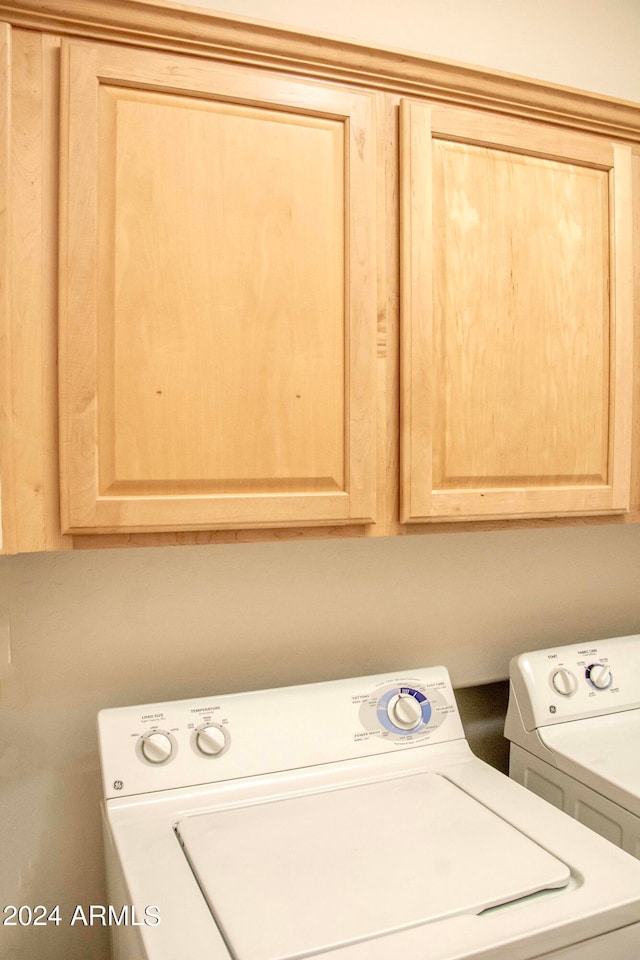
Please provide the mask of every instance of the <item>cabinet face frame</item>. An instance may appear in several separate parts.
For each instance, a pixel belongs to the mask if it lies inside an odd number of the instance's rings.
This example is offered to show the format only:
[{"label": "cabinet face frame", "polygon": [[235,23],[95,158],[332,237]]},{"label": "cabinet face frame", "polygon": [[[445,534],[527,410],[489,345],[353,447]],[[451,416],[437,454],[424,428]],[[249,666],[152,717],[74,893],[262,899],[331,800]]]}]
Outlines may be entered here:
[{"label": "cabinet face frame", "polygon": [[[80,41],[63,42],[62,54],[60,305],[60,418],[61,510],[63,531],[71,533],[176,530],[365,523],[374,521],[376,464],[375,411],[376,290],[375,285],[375,150],[374,95],[316,81],[307,81],[246,67]],[[296,481],[269,478],[254,492],[246,485],[206,488],[206,482],[172,491],[170,481],[144,491],[113,488],[101,491],[100,462],[100,391],[99,320],[105,286],[100,277],[101,240],[104,236],[98,192],[100,153],[98,121],[99,97],[106,87],[147,91],[161,95],[190,95],[213,102],[274,111],[339,125],[344,145],[344,224],[343,375],[340,380],[342,408],[342,476],[319,488],[314,478],[296,490]]]},{"label": "cabinet face frame", "polygon": [[[9,319],[11,315],[9,258],[8,253],[10,238],[9,212],[10,208],[10,181],[11,117],[10,110],[11,88],[11,30],[7,24],[0,23],[0,448],[2,455],[0,462],[0,554],[14,552],[14,516],[9,514],[8,493],[13,500],[12,472],[13,454],[11,447],[11,429],[12,385],[10,324]],[[4,486],[4,509],[3,504],[3,482]]]},{"label": "cabinet face frame", "polygon": [[[401,133],[401,362],[402,401],[401,434],[401,522],[484,519],[621,512],[629,508],[630,485],[633,352],[632,147],[579,133],[574,133],[520,120],[405,100],[400,105]],[[460,485],[454,477],[443,482],[434,467],[446,442],[446,425],[437,420],[439,393],[447,388],[442,350],[438,345],[439,329],[449,321],[438,304],[435,252],[435,199],[433,186],[434,142],[500,151],[601,171],[608,184],[610,248],[604,255],[612,282],[608,297],[608,325],[604,337],[608,358],[602,416],[605,426],[603,478],[562,476],[556,482],[529,476],[517,482],[501,484],[498,476],[489,484],[468,474]]]}]

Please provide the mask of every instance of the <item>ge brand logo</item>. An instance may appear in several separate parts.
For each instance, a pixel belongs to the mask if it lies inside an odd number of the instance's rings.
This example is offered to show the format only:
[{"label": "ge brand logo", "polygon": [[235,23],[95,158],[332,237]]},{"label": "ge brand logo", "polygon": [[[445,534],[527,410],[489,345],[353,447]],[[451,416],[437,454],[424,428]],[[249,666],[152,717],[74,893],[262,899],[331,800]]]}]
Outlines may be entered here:
[{"label": "ge brand logo", "polygon": [[118,791],[122,790],[123,788],[123,781],[119,780],[115,780],[113,783],[113,788]]}]

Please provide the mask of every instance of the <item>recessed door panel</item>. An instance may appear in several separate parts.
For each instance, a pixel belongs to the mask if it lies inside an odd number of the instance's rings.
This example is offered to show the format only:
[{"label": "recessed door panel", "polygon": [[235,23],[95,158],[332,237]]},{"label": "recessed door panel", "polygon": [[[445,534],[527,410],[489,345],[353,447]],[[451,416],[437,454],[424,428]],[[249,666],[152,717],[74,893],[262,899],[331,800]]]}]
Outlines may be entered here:
[{"label": "recessed door panel", "polygon": [[372,521],[374,496],[373,411],[375,312],[371,282],[373,244],[363,243],[373,228],[371,97],[248,70],[85,44],[71,44],[68,53],[68,104],[63,152],[64,198],[62,389],[63,511],[68,529],[81,530]]},{"label": "recessed door panel", "polygon": [[485,147],[434,140],[434,343],[438,404],[434,412],[434,484],[439,490],[469,485],[498,486],[606,483],[608,470],[609,310],[609,217],[607,172]]},{"label": "recessed door panel", "polygon": [[628,508],[630,445],[632,309],[630,149],[584,135],[561,133],[530,123],[407,102],[403,105],[402,206],[403,360],[403,521],[609,512]]}]

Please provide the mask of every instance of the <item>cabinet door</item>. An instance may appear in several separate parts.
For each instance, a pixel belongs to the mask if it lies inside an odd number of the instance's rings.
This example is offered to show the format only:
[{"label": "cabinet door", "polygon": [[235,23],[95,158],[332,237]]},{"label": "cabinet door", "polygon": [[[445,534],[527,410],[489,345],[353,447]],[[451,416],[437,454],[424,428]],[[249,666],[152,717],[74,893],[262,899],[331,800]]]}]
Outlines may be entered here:
[{"label": "cabinet door", "polygon": [[375,496],[374,390],[375,338],[375,151],[372,96],[334,86],[213,61],[72,41],[63,50],[61,162],[61,267],[60,414],[63,529],[74,532],[357,523],[372,522]]},{"label": "cabinet door", "polygon": [[628,146],[535,123],[406,101],[402,106],[402,463],[402,521],[412,521],[615,512],[629,508],[632,352],[632,281],[631,152]]}]

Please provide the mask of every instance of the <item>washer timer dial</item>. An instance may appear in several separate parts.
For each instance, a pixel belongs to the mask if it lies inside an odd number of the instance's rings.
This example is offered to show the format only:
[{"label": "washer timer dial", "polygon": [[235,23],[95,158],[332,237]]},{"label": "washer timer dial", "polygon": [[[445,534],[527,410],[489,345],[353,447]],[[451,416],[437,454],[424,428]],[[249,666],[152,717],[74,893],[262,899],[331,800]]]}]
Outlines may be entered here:
[{"label": "washer timer dial", "polygon": [[423,692],[412,686],[391,686],[378,698],[376,706],[376,714],[379,725],[385,730],[396,735],[406,736],[423,730],[429,722],[431,717],[431,704]]},{"label": "washer timer dial", "polygon": [[423,714],[422,705],[416,697],[416,691],[410,692],[401,692],[392,697],[387,706],[387,715],[393,724],[403,730],[412,730],[423,724]]},{"label": "washer timer dial", "polygon": [[454,709],[445,696],[446,686],[445,682],[429,682],[425,684],[422,679],[408,677],[404,679],[390,679],[380,683],[364,698],[354,698],[355,703],[359,701],[359,721],[367,736],[379,737],[391,744],[415,744],[431,737]]}]

